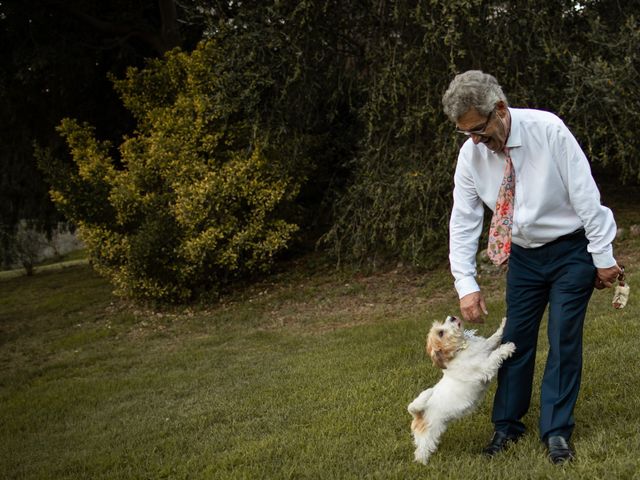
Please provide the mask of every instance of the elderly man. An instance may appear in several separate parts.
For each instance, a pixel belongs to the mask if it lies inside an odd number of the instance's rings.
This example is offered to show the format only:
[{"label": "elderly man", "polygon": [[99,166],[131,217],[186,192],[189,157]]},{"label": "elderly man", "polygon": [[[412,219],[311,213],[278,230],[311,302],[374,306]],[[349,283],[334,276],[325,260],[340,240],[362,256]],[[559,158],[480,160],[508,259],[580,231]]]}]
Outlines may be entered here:
[{"label": "elderly man", "polygon": [[471,322],[481,322],[488,311],[476,280],[476,255],[483,222],[483,203],[494,211],[489,237],[489,257],[497,264],[508,264],[506,283],[507,322],[502,342],[515,342],[516,352],[500,369],[492,416],[495,432],[484,453],[492,457],[523,435],[525,428],[521,420],[530,405],[538,331],[545,308],[549,305],[548,326],[549,351],[541,389],[539,433],[553,463],[562,463],[575,457],[569,442],[574,426],[573,413],[581,381],[583,324],[588,303],[594,288],[611,287],[621,271],[614,258],[612,248],[616,225],[611,211],[600,204],[600,196],[587,160],[577,141],[561,120],[553,114],[539,110],[511,108],[495,77],[480,71],[468,71],[455,77],[443,97],[444,111],[460,133],[469,137],[460,149],[455,174],[454,203],[450,220],[450,262],[463,318]]}]

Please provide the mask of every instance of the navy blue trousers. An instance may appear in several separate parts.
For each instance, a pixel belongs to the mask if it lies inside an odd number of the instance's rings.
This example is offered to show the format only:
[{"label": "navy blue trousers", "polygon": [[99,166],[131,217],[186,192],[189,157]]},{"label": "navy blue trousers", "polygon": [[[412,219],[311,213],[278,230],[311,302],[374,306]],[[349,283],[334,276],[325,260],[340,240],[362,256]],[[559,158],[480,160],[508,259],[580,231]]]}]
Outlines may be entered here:
[{"label": "navy blue trousers", "polygon": [[502,365],[498,375],[498,386],[494,401],[492,419],[496,430],[512,435],[524,434],[525,427],[521,420],[530,407],[538,333],[545,308],[549,305],[548,330],[549,350],[541,388],[541,401],[539,425],[540,438],[544,441],[548,436],[559,435],[569,439],[574,427],[574,410],[581,382],[583,325],[588,303],[593,291],[596,274],[591,255],[587,251],[588,242],[582,230],[537,248],[527,249],[513,245],[508,266],[506,295],[507,311],[507,321],[502,342],[515,342],[516,353]]}]

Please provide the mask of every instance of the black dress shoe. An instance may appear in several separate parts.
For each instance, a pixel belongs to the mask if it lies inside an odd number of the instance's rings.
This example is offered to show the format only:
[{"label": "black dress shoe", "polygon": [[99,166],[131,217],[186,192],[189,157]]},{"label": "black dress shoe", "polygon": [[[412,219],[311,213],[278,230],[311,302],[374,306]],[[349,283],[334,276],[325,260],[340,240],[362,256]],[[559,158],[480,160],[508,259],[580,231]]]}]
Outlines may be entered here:
[{"label": "black dress shoe", "polygon": [[510,443],[516,443],[520,437],[519,435],[510,435],[499,431],[495,431],[490,443],[483,449],[483,454],[487,456],[492,457],[498,453],[504,450],[508,447]]},{"label": "black dress shoe", "polygon": [[560,436],[550,436],[546,442],[549,457],[552,463],[557,464],[562,464],[571,461],[575,458],[575,454],[564,437]]}]

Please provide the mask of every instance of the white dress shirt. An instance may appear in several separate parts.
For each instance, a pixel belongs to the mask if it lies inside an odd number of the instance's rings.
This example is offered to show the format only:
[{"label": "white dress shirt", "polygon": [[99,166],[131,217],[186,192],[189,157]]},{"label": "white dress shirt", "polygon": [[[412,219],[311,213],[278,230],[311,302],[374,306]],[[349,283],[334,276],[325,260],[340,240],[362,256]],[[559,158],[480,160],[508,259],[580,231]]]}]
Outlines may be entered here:
[{"label": "white dress shirt", "polygon": [[[581,228],[585,228],[589,251],[597,268],[607,268],[615,265],[611,244],[616,234],[616,226],[612,212],[601,204],[599,191],[592,176],[588,160],[574,137],[561,120],[553,114],[539,110],[510,108],[511,128],[507,142],[515,171],[516,178],[512,243],[525,248],[536,248]],[[483,203],[494,210],[505,167],[504,153],[491,152],[483,143],[475,144],[469,138],[460,149],[454,180],[453,208],[450,220],[450,264],[459,298],[480,289],[476,281],[476,256],[483,223]]]}]

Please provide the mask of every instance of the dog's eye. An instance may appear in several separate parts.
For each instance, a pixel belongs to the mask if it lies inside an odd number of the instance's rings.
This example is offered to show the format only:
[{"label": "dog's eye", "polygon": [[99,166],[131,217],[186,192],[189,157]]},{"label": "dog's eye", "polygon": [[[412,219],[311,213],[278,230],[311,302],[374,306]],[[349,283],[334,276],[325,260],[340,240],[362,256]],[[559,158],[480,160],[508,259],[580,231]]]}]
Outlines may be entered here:
[{"label": "dog's eye", "polygon": [[444,332],[445,331],[441,330],[439,331],[438,332],[438,336],[441,337],[443,336]]}]

